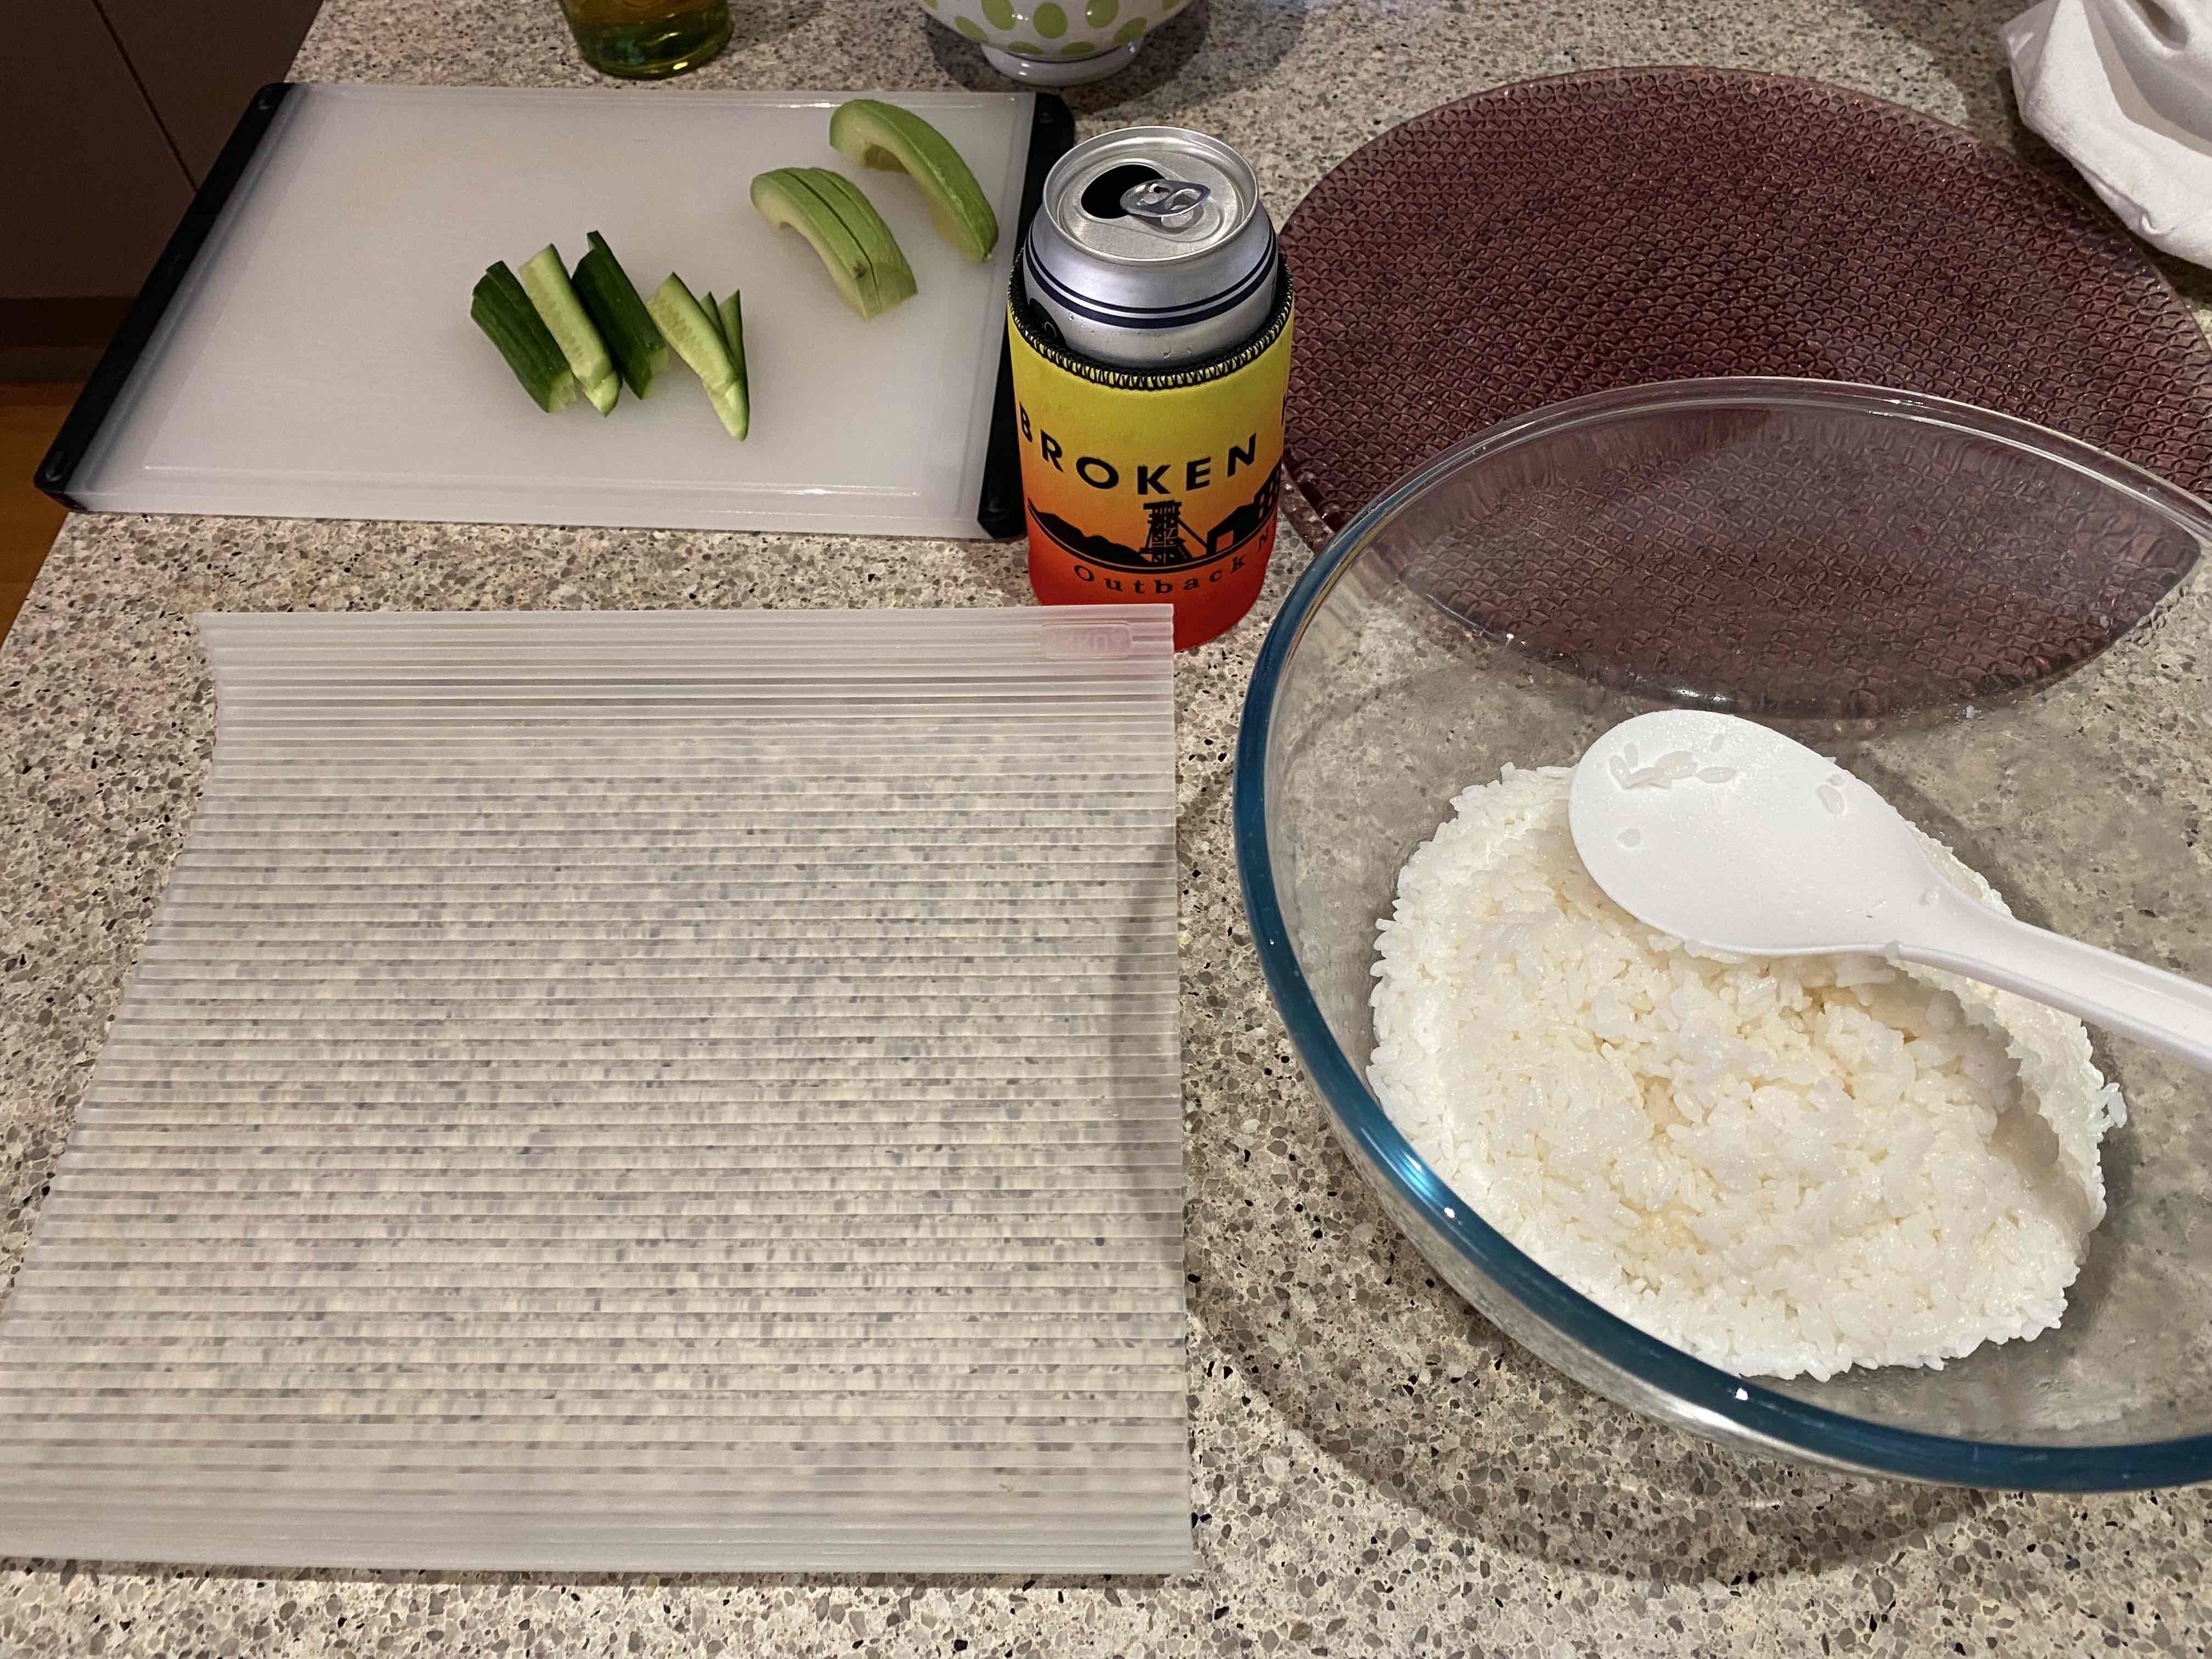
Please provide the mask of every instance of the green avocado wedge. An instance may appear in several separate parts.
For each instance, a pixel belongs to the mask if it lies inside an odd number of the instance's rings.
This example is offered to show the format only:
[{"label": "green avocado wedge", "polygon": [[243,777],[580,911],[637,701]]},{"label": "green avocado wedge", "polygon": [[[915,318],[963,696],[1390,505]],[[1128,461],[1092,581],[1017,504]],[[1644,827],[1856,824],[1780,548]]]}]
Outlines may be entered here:
[{"label": "green avocado wedge", "polygon": [[869,258],[841,217],[805,179],[803,170],[786,168],[764,173],[753,179],[749,193],[754,207],[774,225],[798,231],[813,246],[846,301],[863,319],[872,318],[881,310]]},{"label": "green avocado wedge", "polygon": [[889,309],[918,292],[914,275],[891,231],[860,188],[840,174],[825,169],[805,169],[805,179],[833,210],[869,258],[877,289],[878,312]]},{"label": "green avocado wedge", "polygon": [[936,128],[906,109],[878,100],[856,98],[840,106],[830,117],[830,145],[846,157],[872,169],[905,172],[921,189],[933,226],[945,240],[970,262],[981,264],[989,258],[1000,234],[996,216],[966,161]]}]

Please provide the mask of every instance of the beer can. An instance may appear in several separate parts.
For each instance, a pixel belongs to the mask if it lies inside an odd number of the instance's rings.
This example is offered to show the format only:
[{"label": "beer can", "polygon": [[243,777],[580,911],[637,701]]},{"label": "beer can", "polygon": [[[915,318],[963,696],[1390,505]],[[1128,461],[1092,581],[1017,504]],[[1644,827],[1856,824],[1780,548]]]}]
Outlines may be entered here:
[{"label": "beer can", "polygon": [[1167,127],[1137,127],[1109,133],[1076,147],[1049,171],[1023,253],[1023,270],[1030,297],[1070,352],[1097,362],[1138,369],[1170,368],[1222,357],[1252,339],[1267,322],[1274,304],[1280,252],[1252,169],[1231,148],[1204,135]]},{"label": "beer can", "polygon": [[1033,589],[1042,604],[1163,602],[1174,605],[1176,648],[1200,644],[1235,623],[1256,599],[1273,545],[1292,320],[1291,288],[1251,167],[1218,140],[1177,129],[1147,127],[1109,133],[1075,148],[1051,170],[1013,278],[1008,318]]}]

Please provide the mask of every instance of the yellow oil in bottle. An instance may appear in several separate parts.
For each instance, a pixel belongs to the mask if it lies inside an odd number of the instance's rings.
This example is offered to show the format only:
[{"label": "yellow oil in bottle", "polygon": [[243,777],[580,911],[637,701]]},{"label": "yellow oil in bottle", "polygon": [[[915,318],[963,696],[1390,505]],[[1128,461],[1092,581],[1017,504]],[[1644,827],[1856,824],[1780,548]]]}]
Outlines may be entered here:
[{"label": "yellow oil in bottle", "polygon": [[580,49],[589,64],[608,75],[626,78],[663,78],[684,73],[712,59],[726,47],[732,30],[726,0],[562,0],[563,9]]}]

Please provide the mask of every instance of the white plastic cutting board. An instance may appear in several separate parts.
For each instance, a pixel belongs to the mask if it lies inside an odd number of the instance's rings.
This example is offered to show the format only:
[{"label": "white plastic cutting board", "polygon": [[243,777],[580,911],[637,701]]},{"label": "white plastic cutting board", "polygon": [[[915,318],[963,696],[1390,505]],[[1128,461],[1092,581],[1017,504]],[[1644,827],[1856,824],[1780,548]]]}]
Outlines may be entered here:
[{"label": "white plastic cutting board", "polygon": [[[1033,100],[1029,94],[881,94],[927,117],[959,149],[995,202],[1002,237],[988,265],[967,264],[931,230],[918,191],[900,174],[866,172],[829,148],[828,118],[847,94],[719,94],[676,90],[530,90],[312,85],[289,96],[70,489],[88,509],[974,536]],[[697,294],[742,289],[753,414],[749,440],[728,440],[690,372],[674,361],[664,386],[600,419],[583,404],[552,416],[538,411],[468,315],[471,287],[489,262],[520,264],[550,240],[573,265],[592,228],[604,233],[642,294],[677,270]],[[756,214],[747,192],[756,173],[781,165],[830,167],[860,182],[909,257],[921,292],[889,314],[865,322],[844,306],[810,246]]]}]

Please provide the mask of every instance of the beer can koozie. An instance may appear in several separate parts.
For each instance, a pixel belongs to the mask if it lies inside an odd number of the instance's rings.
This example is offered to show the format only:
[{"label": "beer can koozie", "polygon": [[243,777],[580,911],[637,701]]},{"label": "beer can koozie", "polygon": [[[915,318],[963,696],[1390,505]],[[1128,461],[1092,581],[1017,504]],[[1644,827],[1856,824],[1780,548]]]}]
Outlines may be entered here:
[{"label": "beer can koozie", "polygon": [[1053,167],[1012,283],[1009,334],[1033,592],[1042,604],[1162,602],[1173,605],[1176,648],[1202,644],[1240,620],[1256,599],[1274,543],[1292,324],[1291,289],[1250,167],[1219,141],[1172,128],[1137,128],[1103,136],[1073,149]]},{"label": "beer can koozie", "polygon": [[1032,587],[1042,604],[1164,602],[1173,605],[1176,649],[1202,644],[1237,623],[1256,600],[1275,539],[1293,307],[1286,280],[1273,320],[1243,352],[1204,369],[1146,374],[1107,368],[1071,357],[1035,339],[1018,310],[1012,313],[1012,359]]}]

